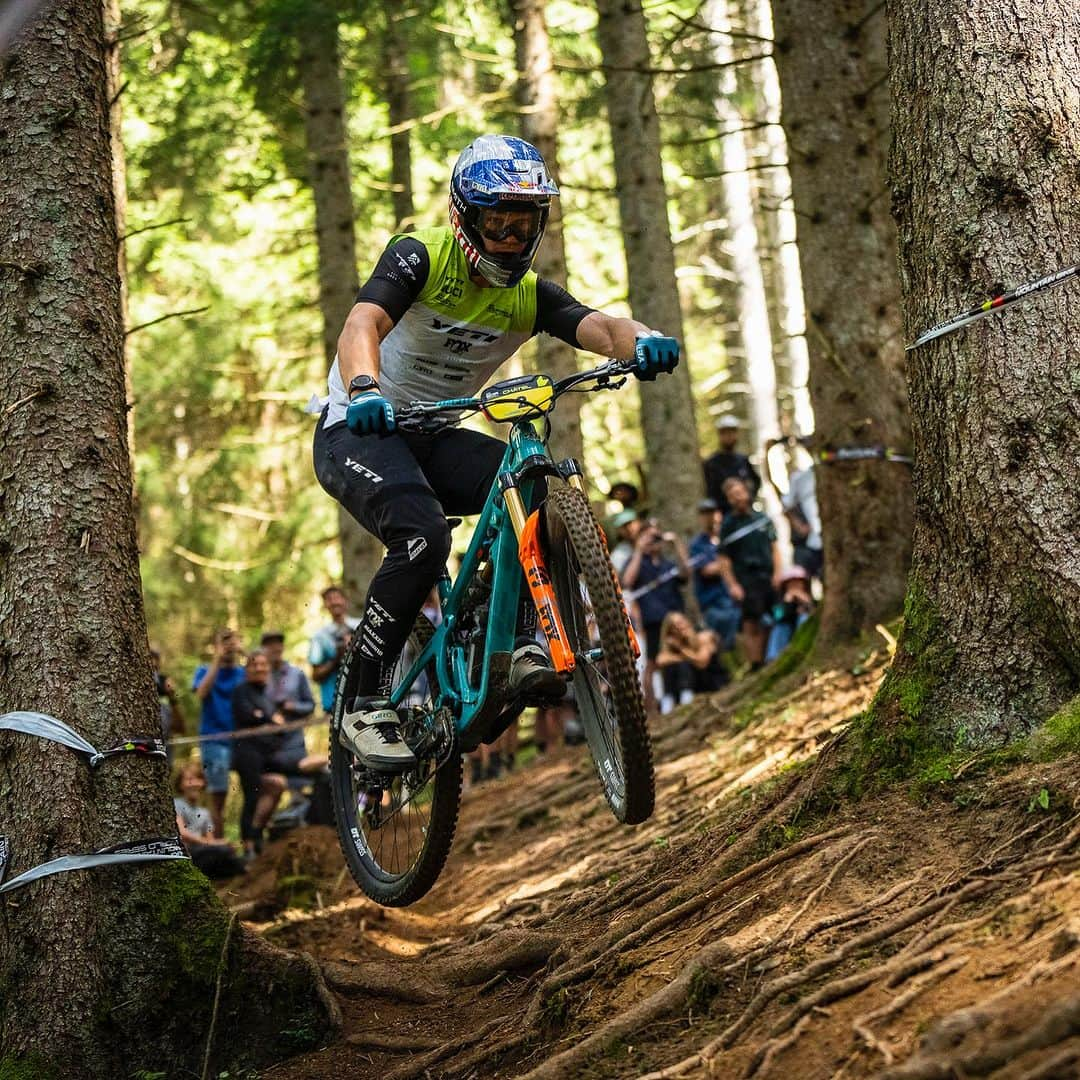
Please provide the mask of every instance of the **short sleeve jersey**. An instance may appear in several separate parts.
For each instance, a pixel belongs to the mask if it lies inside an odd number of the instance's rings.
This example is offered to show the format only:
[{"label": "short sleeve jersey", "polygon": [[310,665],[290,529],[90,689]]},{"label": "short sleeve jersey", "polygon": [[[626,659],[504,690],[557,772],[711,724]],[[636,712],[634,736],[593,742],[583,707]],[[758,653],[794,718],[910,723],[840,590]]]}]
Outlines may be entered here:
[{"label": "short sleeve jersey", "polygon": [[[245,679],[244,669],[238,666],[220,666],[210,692],[201,703],[199,734],[204,735],[232,731],[234,727],[231,702],[233,690]],[[209,670],[208,665],[202,665],[196,670],[192,683],[192,690],[195,690]]]},{"label": "short sleeve jersey", "polygon": [[[531,270],[517,285],[505,288],[481,287],[471,281],[466,259],[450,228],[435,228],[393,237],[371,276],[358,293],[356,301],[378,304],[396,323],[381,343],[379,384],[383,394],[398,408],[413,401],[430,401],[475,395],[502,363],[536,332],[547,332],[577,347],[576,328],[591,311],[554,283],[540,280]],[[336,357],[328,377],[329,400],[326,427],[343,421],[348,404],[348,396]]]}]

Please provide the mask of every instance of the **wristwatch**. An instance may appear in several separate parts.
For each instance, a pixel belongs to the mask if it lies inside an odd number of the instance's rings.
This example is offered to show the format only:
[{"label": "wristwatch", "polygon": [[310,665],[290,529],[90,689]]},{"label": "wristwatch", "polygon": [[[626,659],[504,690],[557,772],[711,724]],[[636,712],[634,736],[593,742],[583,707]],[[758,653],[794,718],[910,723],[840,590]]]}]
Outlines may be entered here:
[{"label": "wristwatch", "polygon": [[364,373],[353,378],[349,384],[348,391],[350,399],[356,394],[373,390],[380,390],[379,382],[370,375]]}]

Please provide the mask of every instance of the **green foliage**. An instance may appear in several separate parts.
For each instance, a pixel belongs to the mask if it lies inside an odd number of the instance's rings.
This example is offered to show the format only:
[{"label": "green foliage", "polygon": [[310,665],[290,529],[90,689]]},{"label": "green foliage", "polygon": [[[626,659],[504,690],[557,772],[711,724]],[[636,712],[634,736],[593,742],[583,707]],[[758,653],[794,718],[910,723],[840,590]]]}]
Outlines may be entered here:
[{"label": "green foliage", "polygon": [[1050,791],[1045,787],[1042,787],[1037,793],[1033,794],[1030,801],[1027,810],[1029,814],[1039,809],[1044,812],[1049,811],[1051,803]]}]

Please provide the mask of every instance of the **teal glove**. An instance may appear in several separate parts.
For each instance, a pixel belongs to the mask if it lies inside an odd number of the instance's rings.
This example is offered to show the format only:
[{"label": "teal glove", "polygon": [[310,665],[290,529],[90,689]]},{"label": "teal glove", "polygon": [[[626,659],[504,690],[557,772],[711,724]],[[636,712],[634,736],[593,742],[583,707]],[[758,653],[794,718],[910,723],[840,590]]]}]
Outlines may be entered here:
[{"label": "teal glove", "polygon": [[352,399],[349,404],[346,414],[346,423],[350,431],[358,435],[367,435],[371,434],[386,435],[392,433],[396,426],[393,405],[376,390],[369,390]]},{"label": "teal glove", "polygon": [[655,334],[639,336],[636,341],[634,358],[635,366],[634,374],[639,380],[654,381],[658,373],[672,373],[679,362],[679,345],[675,338]]}]

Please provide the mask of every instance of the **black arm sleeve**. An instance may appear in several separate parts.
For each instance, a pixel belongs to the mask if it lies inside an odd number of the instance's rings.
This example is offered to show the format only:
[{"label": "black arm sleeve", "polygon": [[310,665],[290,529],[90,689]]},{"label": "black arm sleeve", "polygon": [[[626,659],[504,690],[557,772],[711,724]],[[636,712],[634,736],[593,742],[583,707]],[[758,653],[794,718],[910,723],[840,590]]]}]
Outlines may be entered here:
[{"label": "black arm sleeve", "polygon": [[355,302],[373,303],[384,309],[396,324],[419,295],[428,278],[430,267],[429,255],[424,245],[414,238],[406,237],[389,244],[382,254],[371,276],[359,289]]},{"label": "black arm sleeve", "polygon": [[595,310],[580,303],[565,290],[553,282],[540,278],[537,282],[537,308],[533,334],[544,332],[559,339],[576,348],[580,347],[576,332],[579,325],[585,317]]}]

